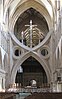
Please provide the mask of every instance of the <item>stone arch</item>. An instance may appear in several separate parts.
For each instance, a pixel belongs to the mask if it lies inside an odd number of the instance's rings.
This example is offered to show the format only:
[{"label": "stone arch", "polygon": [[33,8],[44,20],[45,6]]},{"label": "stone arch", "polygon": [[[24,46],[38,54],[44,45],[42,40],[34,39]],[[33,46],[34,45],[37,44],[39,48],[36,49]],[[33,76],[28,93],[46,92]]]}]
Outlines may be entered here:
[{"label": "stone arch", "polygon": [[15,83],[15,79],[17,71],[22,63],[28,58],[31,56],[35,58],[43,67],[46,73],[48,82],[49,84],[51,81],[51,72],[44,60],[41,58],[39,58],[41,57],[37,55],[39,54],[31,53],[28,52],[28,53],[18,60],[16,64],[13,68],[12,72],[11,73],[11,84],[14,84]]},{"label": "stone arch", "polygon": [[[15,4],[15,2],[16,0],[13,1],[13,0],[10,0],[10,1],[5,2],[5,4],[4,4],[5,6],[4,6],[5,7],[5,11],[4,11],[4,21],[6,17],[7,10],[9,9],[9,7],[12,7],[11,5],[13,3],[13,8],[12,8],[13,10],[11,11],[11,15],[13,15],[17,7],[20,6],[20,4],[24,3],[24,2],[27,2],[30,1],[30,0],[24,0],[24,1],[17,0],[17,4]],[[50,1],[44,0],[44,1],[41,1],[39,0],[37,1],[37,0],[33,0],[33,1],[37,2],[42,5],[47,9],[47,12],[49,10],[48,5],[47,6],[45,2],[48,2],[48,4],[51,6],[51,8],[53,8],[52,1],[51,0]],[[54,9],[52,9],[52,13],[54,13]],[[32,1],[32,0],[31,0]],[[15,5],[14,4],[15,4]]]},{"label": "stone arch", "polygon": [[11,15],[9,22],[10,22],[9,25],[9,31],[13,33],[14,31],[14,27],[17,20],[22,13],[28,9],[32,7],[33,8],[39,12],[41,13],[39,14],[42,14],[45,18],[49,28],[50,29],[53,27],[52,22],[52,20],[46,8],[36,1],[34,0],[27,0],[27,1],[21,4],[16,10],[13,15],[12,17]]}]

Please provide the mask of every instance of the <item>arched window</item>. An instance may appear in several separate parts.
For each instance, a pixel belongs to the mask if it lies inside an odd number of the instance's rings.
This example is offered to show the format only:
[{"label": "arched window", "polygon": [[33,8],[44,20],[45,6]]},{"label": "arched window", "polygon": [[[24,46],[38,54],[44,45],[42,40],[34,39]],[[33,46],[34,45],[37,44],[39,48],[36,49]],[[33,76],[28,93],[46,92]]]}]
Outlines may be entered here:
[{"label": "arched window", "polygon": [[42,49],[41,52],[42,55],[44,56],[48,55],[48,50],[44,49]]}]

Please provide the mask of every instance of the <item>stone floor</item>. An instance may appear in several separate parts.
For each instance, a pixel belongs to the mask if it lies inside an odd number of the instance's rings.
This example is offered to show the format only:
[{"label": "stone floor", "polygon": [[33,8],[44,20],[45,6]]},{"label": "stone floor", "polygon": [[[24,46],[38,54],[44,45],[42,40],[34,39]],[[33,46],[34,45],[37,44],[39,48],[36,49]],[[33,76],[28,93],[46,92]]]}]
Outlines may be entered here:
[{"label": "stone floor", "polygon": [[20,93],[16,95],[16,99],[23,99],[28,96],[32,94],[30,93]]}]

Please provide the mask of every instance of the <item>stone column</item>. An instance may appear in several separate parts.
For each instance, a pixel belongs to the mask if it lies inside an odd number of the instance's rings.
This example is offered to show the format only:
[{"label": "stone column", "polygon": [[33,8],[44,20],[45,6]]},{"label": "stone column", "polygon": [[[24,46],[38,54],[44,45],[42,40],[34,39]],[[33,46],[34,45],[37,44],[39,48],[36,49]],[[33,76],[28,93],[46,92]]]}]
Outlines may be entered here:
[{"label": "stone column", "polygon": [[3,87],[5,90],[5,76],[3,79]]},{"label": "stone column", "polygon": [[54,50],[53,37],[53,33],[51,34],[50,45],[50,64],[51,76],[51,81],[53,84],[53,74],[54,70],[53,72],[54,68],[54,65],[55,67],[54,62]]},{"label": "stone column", "polygon": [[23,43],[23,39],[24,39],[23,35],[23,31],[22,31],[21,35],[22,41],[22,45]]},{"label": "stone column", "polygon": [[8,46],[7,44],[8,48],[7,46],[8,50],[8,62],[6,74],[5,80],[6,79],[5,83],[5,87],[8,88],[9,88],[9,87],[11,83],[11,79],[10,70],[10,65],[11,67],[10,62],[11,62],[10,57],[10,53],[11,55],[10,50],[10,38],[11,40],[9,33],[8,36],[8,40],[7,38],[8,42]]},{"label": "stone column", "polygon": [[56,27],[57,30],[59,22],[60,10],[60,0],[55,0],[55,17]]},{"label": "stone column", "polygon": [[0,75],[0,90],[2,90],[2,79]]},{"label": "stone column", "polygon": [[57,92],[61,92],[62,90],[62,83],[61,82],[57,82]]},{"label": "stone column", "polygon": [[1,45],[1,28],[0,30],[0,47]]}]

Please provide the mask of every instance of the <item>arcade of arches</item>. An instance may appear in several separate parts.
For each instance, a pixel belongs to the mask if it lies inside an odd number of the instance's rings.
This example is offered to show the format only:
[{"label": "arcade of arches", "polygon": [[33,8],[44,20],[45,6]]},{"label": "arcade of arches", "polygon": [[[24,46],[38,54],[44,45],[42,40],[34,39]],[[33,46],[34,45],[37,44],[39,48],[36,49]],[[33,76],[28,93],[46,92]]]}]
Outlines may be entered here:
[{"label": "arcade of arches", "polygon": [[37,88],[38,87],[49,87],[54,91],[62,91],[62,50],[62,0],[0,0],[0,91],[4,90],[11,87],[15,84],[19,87],[25,87],[29,86],[33,87],[33,86]]}]

